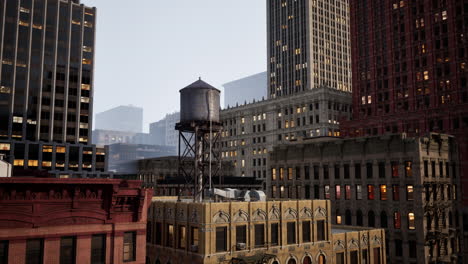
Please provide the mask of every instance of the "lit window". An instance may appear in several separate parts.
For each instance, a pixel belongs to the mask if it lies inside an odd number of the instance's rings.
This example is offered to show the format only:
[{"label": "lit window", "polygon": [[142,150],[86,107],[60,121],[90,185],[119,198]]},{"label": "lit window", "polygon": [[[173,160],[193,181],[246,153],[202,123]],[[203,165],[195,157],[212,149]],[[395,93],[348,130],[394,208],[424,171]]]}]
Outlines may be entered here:
[{"label": "lit window", "polygon": [[10,94],[11,93],[11,89],[10,87],[0,86],[0,93]]},{"label": "lit window", "polygon": [[293,178],[293,170],[290,166],[288,169],[288,180],[292,180]]},{"label": "lit window", "polygon": [[289,128],[289,122],[287,119],[285,122],[285,128]]},{"label": "lit window", "polygon": [[405,173],[406,177],[410,177],[414,176],[412,174],[412,162],[410,161],[406,161],[405,164]]},{"label": "lit window", "polygon": [[414,200],[414,189],[413,185],[407,185],[407,200]]},{"label": "lit window", "polygon": [[266,113],[263,113],[262,116],[263,116],[263,120],[266,120]]},{"label": "lit window", "polygon": [[368,200],[374,200],[375,196],[374,190],[374,186],[373,185],[369,185],[367,186],[368,196]]},{"label": "lit window", "polygon": [[272,180],[276,180],[276,176],[277,178],[276,173],[276,168],[272,168]]},{"label": "lit window", "polygon": [[339,215],[337,215],[336,218],[336,224],[342,224],[342,217]]},{"label": "lit window", "polygon": [[51,167],[52,165],[51,161],[43,161],[42,163],[42,167]]},{"label": "lit window", "polygon": [[244,167],[245,167],[245,160],[241,160],[241,166]]},{"label": "lit window", "polygon": [[88,21],[84,21],[84,26],[87,27],[92,28],[93,27],[93,23],[92,23]]},{"label": "lit window", "polygon": [[38,160],[28,160],[28,166],[31,167],[37,167],[38,165]]},{"label": "lit window", "polygon": [[380,185],[380,192],[381,200],[387,200],[387,186],[385,185]]},{"label": "lit window", "polygon": [[10,150],[10,144],[6,143],[0,143],[0,150],[2,150],[6,151]]},{"label": "lit window", "polygon": [[81,25],[81,22],[78,20],[72,20],[72,24],[77,25]]},{"label": "lit window", "polygon": [[20,20],[19,23],[20,26],[25,26],[25,27],[29,26],[29,23],[25,22]]},{"label": "lit window", "polygon": [[83,64],[88,65],[92,64],[92,60],[90,59],[83,58],[82,61]]},{"label": "lit window", "polygon": [[254,122],[255,120],[256,122],[257,118],[254,114],[253,119]]},{"label": "lit window", "polygon": [[330,187],[329,185],[325,185],[324,187],[325,199],[330,199]]},{"label": "lit window", "polygon": [[24,166],[24,160],[19,159],[15,159],[14,162],[14,164],[12,165],[17,166]]},{"label": "lit window", "polygon": [[13,116],[13,123],[22,123],[23,121],[23,117]]},{"label": "lit window", "polygon": [[442,11],[442,20],[447,20],[448,15],[447,17],[447,11]]},{"label": "lit window", "polygon": [[244,124],[245,122],[245,118],[243,116],[241,119],[241,123]]},{"label": "lit window", "polygon": [[92,52],[93,48],[88,46],[83,46],[83,51],[86,52]]},{"label": "lit window", "polygon": [[41,25],[37,24],[33,24],[33,28],[36,29],[38,29],[40,30],[44,27]]},{"label": "lit window", "polygon": [[297,107],[296,111],[299,115],[301,112],[301,108],[299,107]]},{"label": "lit window", "polygon": [[414,213],[409,213],[408,216],[408,228],[411,230],[415,230],[415,217]]},{"label": "lit window", "polygon": [[81,84],[81,89],[84,90],[90,90],[90,85],[88,84]]},{"label": "lit window", "polygon": [[335,188],[335,199],[337,200],[341,199],[341,187],[340,185],[336,185]]},{"label": "lit window", "polygon": [[90,98],[88,97],[81,97],[80,101],[83,103],[89,103],[90,102]]},{"label": "lit window", "polygon": [[65,153],[66,152],[66,148],[61,146],[57,146],[56,148],[56,152],[59,153]]},{"label": "lit window", "polygon": [[26,8],[22,7],[20,7],[20,12],[24,13],[28,13],[29,15],[30,11],[30,10]]},{"label": "lit window", "polygon": [[428,71],[424,71],[424,80],[429,80],[429,72]]}]

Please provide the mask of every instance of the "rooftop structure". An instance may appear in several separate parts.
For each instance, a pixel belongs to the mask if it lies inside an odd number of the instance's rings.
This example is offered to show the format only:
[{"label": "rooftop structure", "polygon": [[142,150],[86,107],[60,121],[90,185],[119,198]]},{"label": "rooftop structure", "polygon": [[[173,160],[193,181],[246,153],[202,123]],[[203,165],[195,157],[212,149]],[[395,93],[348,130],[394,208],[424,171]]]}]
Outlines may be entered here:
[{"label": "rooftop structure", "polygon": [[32,263],[119,263],[145,264],[145,240],[148,207],[151,203],[152,189],[141,189],[141,181],[128,181],[104,179],[0,178],[0,256],[1,263],[27,264]]},{"label": "rooftop structure", "polygon": [[178,201],[174,198],[166,197],[154,197],[148,215],[148,232],[147,255],[150,263],[252,263],[285,264],[308,263],[347,263],[346,259],[352,263],[386,263],[385,250],[385,232],[381,229],[342,227],[335,229],[331,225],[331,201],[319,200],[274,200],[262,202],[206,202]]}]

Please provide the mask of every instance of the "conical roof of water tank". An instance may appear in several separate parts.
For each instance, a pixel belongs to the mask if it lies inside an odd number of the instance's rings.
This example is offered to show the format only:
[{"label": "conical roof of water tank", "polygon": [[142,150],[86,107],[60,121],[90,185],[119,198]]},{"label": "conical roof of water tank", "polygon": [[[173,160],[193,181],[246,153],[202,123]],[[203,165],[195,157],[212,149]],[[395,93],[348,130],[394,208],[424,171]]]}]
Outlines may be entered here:
[{"label": "conical roof of water tank", "polygon": [[201,121],[209,122],[207,121],[219,122],[220,98],[220,90],[214,87],[200,79],[195,82],[180,90],[180,122],[182,123],[186,122]]}]

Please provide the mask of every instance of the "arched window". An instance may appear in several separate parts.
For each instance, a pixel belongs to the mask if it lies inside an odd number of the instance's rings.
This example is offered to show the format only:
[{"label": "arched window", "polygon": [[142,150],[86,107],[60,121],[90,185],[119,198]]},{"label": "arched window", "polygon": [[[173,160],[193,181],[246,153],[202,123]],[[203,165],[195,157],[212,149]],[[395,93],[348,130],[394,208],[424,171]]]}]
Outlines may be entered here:
[{"label": "arched window", "polygon": [[279,264],[279,262],[277,261],[273,261],[272,264]]},{"label": "arched window", "polygon": [[382,211],[380,217],[380,221],[382,229],[383,228],[387,228],[388,226],[388,219],[387,215],[385,211]]},{"label": "arched window", "polygon": [[372,210],[368,212],[368,226],[371,227],[375,227],[375,215],[373,211]]},{"label": "arched window", "polygon": [[296,264],[296,260],[292,258],[288,260],[290,261],[287,262],[287,264]]},{"label": "arched window", "polygon": [[345,215],[345,224],[348,225],[352,225],[352,216],[350,210],[346,210]]},{"label": "arched window", "polygon": [[303,264],[312,264],[312,261],[310,257],[308,256],[306,256],[303,261]]},{"label": "arched window", "polygon": [[318,259],[318,264],[326,264],[326,261],[325,256],[321,254]]},{"label": "arched window", "polygon": [[356,216],[356,222],[357,226],[363,226],[363,215],[361,210],[358,210]]}]

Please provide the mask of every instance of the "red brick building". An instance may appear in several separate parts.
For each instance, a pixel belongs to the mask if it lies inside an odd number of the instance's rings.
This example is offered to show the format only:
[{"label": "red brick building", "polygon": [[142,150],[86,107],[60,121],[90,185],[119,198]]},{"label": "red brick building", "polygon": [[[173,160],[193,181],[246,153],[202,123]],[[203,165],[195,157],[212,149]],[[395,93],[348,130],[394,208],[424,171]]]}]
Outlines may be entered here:
[{"label": "red brick building", "polygon": [[151,201],[152,189],[141,189],[141,181],[133,181],[102,179],[66,179],[32,178],[0,178],[0,263],[19,264],[63,264],[68,263],[91,264],[118,263],[141,264],[145,263],[145,257],[147,209]]},{"label": "red brick building", "polygon": [[[390,133],[425,134],[430,131],[446,133],[457,137],[460,159],[460,164],[456,164],[462,187],[462,199],[464,208],[468,208],[468,27],[468,0],[387,0],[377,1],[362,0],[350,2],[353,87],[353,120],[342,124],[343,136],[352,137]],[[465,219],[468,224],[468,212],[465,212]]]}]

